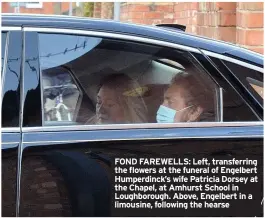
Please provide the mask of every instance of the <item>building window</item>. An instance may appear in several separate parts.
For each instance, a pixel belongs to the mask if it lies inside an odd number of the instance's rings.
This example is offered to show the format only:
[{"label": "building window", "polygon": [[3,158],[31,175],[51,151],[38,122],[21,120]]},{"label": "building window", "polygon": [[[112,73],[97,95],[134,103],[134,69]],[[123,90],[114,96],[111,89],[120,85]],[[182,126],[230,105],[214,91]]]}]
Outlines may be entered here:
[{"label": "building window", "polygon": [[42,8],[43,4],[42,2],[26,2],[25,7],[28,8]]}]

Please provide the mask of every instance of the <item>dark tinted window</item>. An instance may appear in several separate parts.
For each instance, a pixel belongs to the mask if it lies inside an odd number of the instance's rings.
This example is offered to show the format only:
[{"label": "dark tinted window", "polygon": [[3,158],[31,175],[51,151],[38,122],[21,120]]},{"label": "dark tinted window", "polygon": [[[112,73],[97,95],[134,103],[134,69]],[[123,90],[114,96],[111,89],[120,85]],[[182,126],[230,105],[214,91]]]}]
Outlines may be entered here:
[{"label": "dark tinted window", "polygon": [[255,98],[261,102],[262,105],[263,103],[263,73],[260,72],[254,69],[251,69],[247,67],[242,66],[237,64],[226,61],[224,61],[225,65],[236,75],[247,89],[253,94]]},{"label": "dark tinted window", "polygon": [[20,73],[21,65],[22,43],[22,33],[18,31],[14,31],[9,33],[8,40],[9,42],[7,48],[8,52],[6,63],[5,75],[3,75],[3,79],[4,83],[3,82],[2,97],[2,127],[15,127],[19,126],[19,116],[20,94]]},{"label": "dark tinted window", "polygon": [[82,36],[49,34],[39,34],[39,41],[40,61],[42,73],[42,92],[44,107],[44,125],[95,124],[149,123],[164,122],[162,123],[183,122],[217,121],[216,112],[217,101],[216,96],[217,88],[215,84],[187,52],[152,45]]},{"label": "dark tinted window", "polygon": [[6,44],[7,34],[6,32],[2,32],[2,36],[0,37],[2,37],[1,41],[2,39],[1,46],[2,46],[1,49],[1,76],[3,72],[3,68],[5,59],[5,52]]},{"label": "dark tinted window", "polygon": [[[237,70],[233,69],[233,71],[225,65],[226,62],[220,59],[215,58],[211,57],[211,59],[221,73],[217,76],[219,80],[219,84],[223,89],[223,121],[260,121],[260,111],[254,110],[252,102],[253,98],[250,99],[246,97],[248,92],[246,87],[242,87],[241,83],[242,83],[244,79],[246,84],[246,77],[242,78],[240,77],[243,75],[239,67]],[[255,74],[251,75],[256,78]],[[259,72],[255,72],[259,74]]]}]

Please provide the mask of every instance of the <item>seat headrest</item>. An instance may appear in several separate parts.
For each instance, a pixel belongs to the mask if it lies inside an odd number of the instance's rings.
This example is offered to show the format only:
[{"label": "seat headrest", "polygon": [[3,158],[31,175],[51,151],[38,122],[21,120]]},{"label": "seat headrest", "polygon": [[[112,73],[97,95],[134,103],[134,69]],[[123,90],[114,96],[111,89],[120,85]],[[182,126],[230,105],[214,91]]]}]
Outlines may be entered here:
[{"label": "seat headrest", "polygon": [[156,123],[156,113],[159,107],[163,102],[163,99],[164,93],[168,86],[167,84],[149,84],[145,86],[148,88],[148,89],[143,96],[142,96],[148,109],[148,122],[152,123]]}]

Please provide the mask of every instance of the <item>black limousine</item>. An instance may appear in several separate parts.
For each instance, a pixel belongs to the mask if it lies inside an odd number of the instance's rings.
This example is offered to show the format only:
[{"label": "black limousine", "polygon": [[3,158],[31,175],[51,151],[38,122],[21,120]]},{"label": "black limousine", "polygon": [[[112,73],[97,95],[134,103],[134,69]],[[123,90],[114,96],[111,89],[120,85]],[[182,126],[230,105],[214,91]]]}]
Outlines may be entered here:
[{"label": "black limousine", "polygon": [[[263,158],[263,55],[248,50],[228,43],[194,35],[185,32],[183,26],[176,25],[145,26],[106,20],[61,16],[27,15],[2,14],[2,48],[1,52],[2,108],[2,216],[120,216],[111,208],[112,160],[116,157],[167,157],[171,156],[206,157],[216,156],[229,157],[248,157]],[[260,216],[262,194],[254,200],[238,204],[238,210],[233,214],[240,216]],[[207,215],[212,216],[227,215],[208,210]],[[261,186],[257,185],[258,190],[263,190]],[[176,211],[175,216],[182,215]],[[127,213],[128,217],[136,215]]]}]

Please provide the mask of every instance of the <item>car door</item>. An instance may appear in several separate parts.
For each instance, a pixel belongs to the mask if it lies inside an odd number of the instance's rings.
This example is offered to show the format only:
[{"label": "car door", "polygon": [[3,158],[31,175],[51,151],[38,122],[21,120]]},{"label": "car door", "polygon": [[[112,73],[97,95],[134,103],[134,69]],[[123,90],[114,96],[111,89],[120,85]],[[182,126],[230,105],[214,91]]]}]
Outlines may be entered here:
[{"label": "car door", "polygon": [[[245,156],[257,158],[262,157],[263,147],[263,129],[261,119],[254,111],[253,106],[248,104],[225,79],[215,67],[197,49],[161,41],[110,33],[64,29],[25,28],[25,49],[23,103],[23,145],[21,150],[20,205],[19,216],[139,216],[139,212],[135,211],[130,212],[114,210],[111,205],[113,171],[111,169],[112,159],[116,157],[209,157],[220,156],[240,158]],[[164,100],[164,94],[174,76],[185,72],[193,74],[207,88],[210,98],[211,114],[201,122],[175,123],[156,123],[156,112]],[[257,198],[250,202],[244,201],[248,208],[237,211],[225,211],[218,209],[213,212],[207,210],[207,216],[216,214],[229,215],[242,215],[263,214],[259,206],[261,199],[261,186],[257,186]],[[185,216],[194,215],[194,210],[176,212],[168,209],[168,215]],[[166,216],[164,211],[149,212],[148,216]],[[229,114],[224,121],[224,110],[227,106]],[[196,210],[196,215],[205,215],[204,211]],[[224,102],[223,90],[230,99]],[[120,101],[114,101],[113,95],[119,96]],[[242,207],[242,203],[235,203],[235,207]],[[123,114],[125,110],[132,116]],[[101,106],[106,99],[107,105]],[[263,167],[261,161],[258,167]]]},{"label": "car door", "polygon": [[21,140],[20,121],[19,117],[20,111],[20,94],[21,76],[22,52],[22,35],[21,28],[17,27],[11,27],[3,26],[2,29],[2,51],[1,49],[2,63],[1,75],[2,81],[2,134],[2,144],[1,142],[2,153],[2,216],[16,216],[17,182],[17,167],[18,163],[17,161],[19,148]]}]

